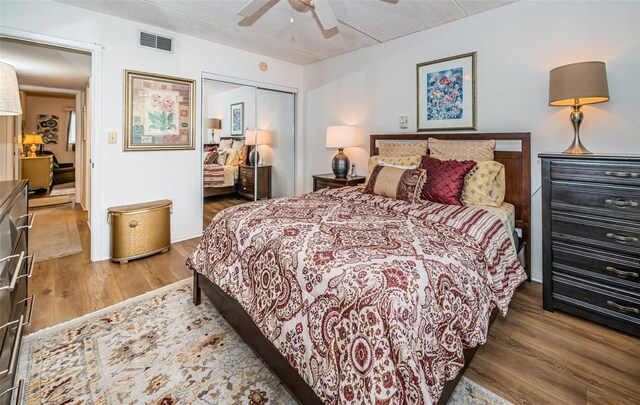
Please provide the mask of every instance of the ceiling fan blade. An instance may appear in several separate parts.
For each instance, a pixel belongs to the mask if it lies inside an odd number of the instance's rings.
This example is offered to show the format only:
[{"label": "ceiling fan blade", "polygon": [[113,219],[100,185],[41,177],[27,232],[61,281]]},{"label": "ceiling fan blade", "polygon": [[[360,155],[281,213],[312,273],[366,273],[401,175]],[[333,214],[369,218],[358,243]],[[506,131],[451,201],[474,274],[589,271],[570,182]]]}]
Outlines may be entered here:
[{"label": "ceiling fan blade", "polygon": [[240,10],[238,11],[237,15],[244,17],[249,17],[254,14],[264,6],[272,0],[252,0]]},{"label": "ceiling fan blade", "polygon": [[337,27],[337,21],[333,12],[327,0],[313,0],[314,11],[322,27],[325,31]]}]

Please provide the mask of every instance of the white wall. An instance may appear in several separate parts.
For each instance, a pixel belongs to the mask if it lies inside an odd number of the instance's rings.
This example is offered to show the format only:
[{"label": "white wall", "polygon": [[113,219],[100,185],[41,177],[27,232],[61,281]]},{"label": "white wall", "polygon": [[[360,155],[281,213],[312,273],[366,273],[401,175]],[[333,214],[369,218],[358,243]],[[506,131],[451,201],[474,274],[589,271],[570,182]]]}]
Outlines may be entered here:
[{"label": "white wall", "polygon": [[[337,124],[357,125],[360,129],[360,148],[349,148],[345,151],[356,165],[359,173],[365,173],[368,153],[368,135],[372,133],[416,132],[416,64],[477,50],[478,131],[524,131],[532,133],[532,192],[537,191],[541,183],[538,153],[546,151],[563,151],[572,141],[572,128],[568,117],[570,108],[548,107],[548,73],[551,68],[569,63],[591,60],[606,61],[611,101],[583,107],[585,117],[581,129],[583,144],[596,153],[640,153],[640,2],[616,2],[522,1],[426,31],[310,65],[304,67],[304,115],[306,135],[304,139],[305,165],[303,171],[305,190],[311,190],[311,174],[328,172],[335,150],[325,150],[324,135],[327,126]],[[532,271],[534,280],[541,280],[541,216],[539,190],[532,199]],[[400,130],[397,123],[399,115],[409,115],[410,129]]]},{"label": "white wall", "polygon": [[[201,232],[201,138],[200,78],[202,71],[297,88],[302,85],[302,70],[300,66],[198,39],[159,28],[93,12],[51,1],[2,1],[1,26],[72,40],[103,45],[102,60],[102,110],[92,112],[95,116],[100,115],[102,126],[93,140],[100,143],[100,155],[97,161],[103,165],[93,170],[91,183],[101,188],[100,201],[91,201],[92,210],[98,210],[102,224],[100,258],[107,258],[109,244],[105,210],[111,206],[167,198],[173,200],[174,205],[171,223],[173,241],[198,236]],[[122,152],[123,114],[123,69],[128,69],[187,78],[196,80],[196,116],[194,132],[197,140],[195,151]],[[175,52],[170,54],[138,47],[136,43],[138,28],[175,38]],[[118,144],[107,144],[107,132],[118,132]],[[268,62],[269,70],[265,72],[259,71],[258,64],[262,61]]]},{"label": "white wall", "polygon": [[256,110],[256,91],[255,87],[249,86],[240,86],[238,88],[208,96],[207,95],[208,103],[207,108],[208,114],[208,118],[216,118],[221,119],[221,136],[226,137],[231,135],[231,115],[230,108],[232,104],[244,103],[244,129],[251,128],[255,128]]}]

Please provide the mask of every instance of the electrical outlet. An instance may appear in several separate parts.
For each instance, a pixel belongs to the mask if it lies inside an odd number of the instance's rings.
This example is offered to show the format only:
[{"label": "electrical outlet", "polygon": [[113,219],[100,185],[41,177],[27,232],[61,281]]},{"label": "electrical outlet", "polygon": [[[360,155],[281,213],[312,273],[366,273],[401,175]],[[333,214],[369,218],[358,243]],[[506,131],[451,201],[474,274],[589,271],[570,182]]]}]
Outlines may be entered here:
[{"label": "electrical outlet", "polygon": [[408,120],[408,116],[400,116],[399,118],[399,122],[400,128],[405,129],[409,127]]},{"label": "electrical outlet", "polygon": [[111,144],[116,144],[117,142],[117,132],[109,132],[108,135],[108,143]]}]

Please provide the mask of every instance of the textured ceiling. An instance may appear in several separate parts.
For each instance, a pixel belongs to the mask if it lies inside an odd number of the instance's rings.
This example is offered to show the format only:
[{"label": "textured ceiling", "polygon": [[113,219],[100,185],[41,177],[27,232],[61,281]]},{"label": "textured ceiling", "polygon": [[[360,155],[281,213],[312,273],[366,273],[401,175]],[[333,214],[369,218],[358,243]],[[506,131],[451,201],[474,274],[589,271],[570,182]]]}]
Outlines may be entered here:
[{"label": "textured ceiling", "polygon": [[180,1],[156,0],[56,0],[75,6],[155,26],[302,65],[308,64],[440,25],[510,3],[516,0],[328,0],[338,22],[338,27],[327,31],[322,30],[311,8],[298,0],[271,0],[254,15],[245,19],[236,14],[250,0],[184,0]]},{"label": "textured ceiling", "polygon": [[91,73],[91,56],[85,53],[67,50],[49,46],[24,42],[7,38],[0,38],[0,61],[10,64],[16,69],[19,85],[36,86],[63,89],[82,90],[85,86]]}]

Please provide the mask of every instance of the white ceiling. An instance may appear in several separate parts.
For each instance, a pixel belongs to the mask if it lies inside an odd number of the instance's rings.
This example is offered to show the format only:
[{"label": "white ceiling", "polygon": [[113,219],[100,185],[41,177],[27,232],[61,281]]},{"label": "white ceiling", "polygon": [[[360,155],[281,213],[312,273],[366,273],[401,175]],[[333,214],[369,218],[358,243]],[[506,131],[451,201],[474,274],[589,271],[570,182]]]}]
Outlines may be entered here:
[{"label": "white ceiling", "polygon": [[[56,0],[75,6],[155,26],[294,63],[304,65],[437,26],[516,1],[512,0],[328,0],[338,22],[338,27],[327,31],[321,29],[311,8],[297,0],[272,0],[252,17],[244,18],[236,14],[250,0],[127,0]],[[292,16],[295,22],[290,22]]]},{"label": "white ceiling", "polygon": [[33,43],[19,41],[8,38],[0,38],[0,61],[10,64],[16,69],[18,80],[20,86],[33,86],[60,89],[83,90],[91,73],[91,58],[90,54]]}]

